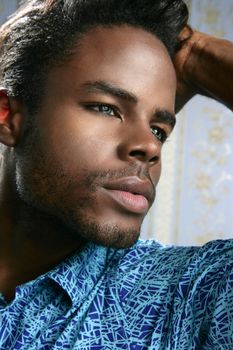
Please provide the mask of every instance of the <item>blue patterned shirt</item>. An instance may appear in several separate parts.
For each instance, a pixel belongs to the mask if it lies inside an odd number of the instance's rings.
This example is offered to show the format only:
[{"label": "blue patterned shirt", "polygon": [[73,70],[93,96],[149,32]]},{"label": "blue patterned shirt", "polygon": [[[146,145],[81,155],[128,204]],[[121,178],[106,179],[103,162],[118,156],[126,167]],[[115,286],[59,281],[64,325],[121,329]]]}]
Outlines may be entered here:
[{"label": "blue patterned shirt", "polygon": [[106,350],[122,349],[137,350],[194,350],[198,349],[207,350],[233,350],[233,240],[217,240],[200,247],[184,247],[164,246],[154,241],[138,241],[132,248],[119,250],[104,248],[90,243],[80,252],[63,262],[54,269],[32,281],[17,287],[15,299],[7,305],[1,295],[0,300],[0,350],[22,349],[47,350],[53,349]]}]

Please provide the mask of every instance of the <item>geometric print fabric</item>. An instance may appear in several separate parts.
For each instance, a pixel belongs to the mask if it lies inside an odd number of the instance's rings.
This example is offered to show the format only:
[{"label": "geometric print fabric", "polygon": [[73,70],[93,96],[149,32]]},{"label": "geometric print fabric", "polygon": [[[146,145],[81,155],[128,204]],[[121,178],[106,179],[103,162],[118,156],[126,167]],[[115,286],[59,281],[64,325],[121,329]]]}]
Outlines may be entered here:
[{"label": "geometric print fabric", "polygon": [[197,350],[233,350],[233,240],[219,240],[210,242],[202,247],[184,247],[164,246],[154,241],[143,241],[139,240],[132,248],[118,250],[102,247],[89,243],[81,250],[49,272],[17,288],[15,299],[7,305],[2,295],[0,299],[0,350],[20,349],[25,350],[75,349],[88,350],[116,349],[143,350]]}]

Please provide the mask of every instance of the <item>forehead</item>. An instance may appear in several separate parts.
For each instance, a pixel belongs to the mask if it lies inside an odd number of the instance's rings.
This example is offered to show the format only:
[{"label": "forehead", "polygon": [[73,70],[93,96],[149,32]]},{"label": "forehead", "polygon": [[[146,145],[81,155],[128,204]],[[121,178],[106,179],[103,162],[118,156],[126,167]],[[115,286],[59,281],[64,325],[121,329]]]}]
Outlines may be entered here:
[{"label": "forehead", "polygon": [[[79,88],[79,85],[89,81],[106,81],[130,91],[138,96],[143,92],[150,96],[151,93],[159,95],[163,94],[165,99],[174,99],[176,84],[176,78],[174,68],[166,48],[160,40],[150,33],[142,29],[124,25],[120,26],[106,27],[97,27],[87,31],[77,43],[77,47],[73,50],[73,54],[65,64],[61,66],[52,68],[48,76],[48,84],[50,88],[64,88],[64,93],[71,89]],[[158,84],[160,84],[160,88],[158,90]]]}]

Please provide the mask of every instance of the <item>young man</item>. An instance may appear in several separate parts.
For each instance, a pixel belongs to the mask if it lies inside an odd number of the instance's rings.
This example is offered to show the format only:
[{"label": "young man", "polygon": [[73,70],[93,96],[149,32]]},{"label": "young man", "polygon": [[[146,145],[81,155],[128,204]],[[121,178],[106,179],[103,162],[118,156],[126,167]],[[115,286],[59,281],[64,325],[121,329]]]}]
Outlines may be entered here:
[{"label": "young man", "polygon": [[[180,349],[233,349],[233,290],[232,285],[233,241],[215,241],[201,247],[165,247],[155,242],[145,242],[138,240],[141,224],[155,197],[155,189],[160,176],[162,144],[175,126],[175,96],[177,110],[197,92],[216,98],[232,108],[233,44],[194,32],[187,26],[187,9],[182,1],[122,0],[83,1],[73,0],[31,0],[1,28],[1,53],[0,138],[2,145],[0,207],[0,316],[0,349]],[[218,84],[212,78],[217,64],[219,77]],[[176,89],[176,73],[178,77],[178,89]]]}]

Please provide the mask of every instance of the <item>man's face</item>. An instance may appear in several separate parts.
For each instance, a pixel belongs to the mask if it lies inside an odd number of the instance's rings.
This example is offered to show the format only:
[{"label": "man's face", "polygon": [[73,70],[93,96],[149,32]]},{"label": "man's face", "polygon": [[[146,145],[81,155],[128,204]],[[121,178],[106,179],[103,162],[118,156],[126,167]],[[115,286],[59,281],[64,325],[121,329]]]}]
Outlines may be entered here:
[{"label": "man's face", "polygon": [[119,247],[131,246],[138,237],[143,219],[154,201],[155,187],[160,177],[161,165],[161,146],[172,129],[176,82],[174,69],[167,52],[162,43],[149,33],[141,29],[125,26],[109,28],[95,28],[85,34],[76,52],[67,62],[50,70],[45,88],[45,94],[35,118],[34,132],[23,143],[23,152],[19,152],[17,163],[17,178],[18,190],[22,199],[38,210],[44,212],[64,224],[67,230],[64,234],[75,233],[77,241],[82,237],[103,245]]}]

